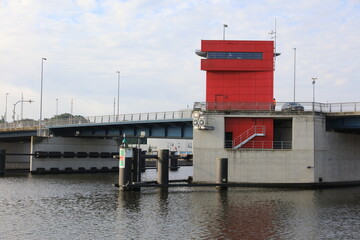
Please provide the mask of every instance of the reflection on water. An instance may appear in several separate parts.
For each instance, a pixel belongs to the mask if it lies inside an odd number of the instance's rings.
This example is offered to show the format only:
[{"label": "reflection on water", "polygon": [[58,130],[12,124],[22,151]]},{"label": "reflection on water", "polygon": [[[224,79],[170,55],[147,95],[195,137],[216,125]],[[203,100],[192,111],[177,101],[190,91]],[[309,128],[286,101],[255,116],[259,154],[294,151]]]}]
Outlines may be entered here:
[{"label": "reflection on water", "polygon": [[[360,232],[360,187],[319,190],[297,190],[246,188],[231,188],[227,191],[219,191],[214,188],[184,188],[159,189],[149,188],[133,192],[121,192],[111,184],[117,181],[117,174],[77,174],[73,175],[8,175],[4,178],[0,178],[0,239],[357,239]],[[191,168],[182,168],[177,174],[176,178],[187,178],[191,173]]]}]

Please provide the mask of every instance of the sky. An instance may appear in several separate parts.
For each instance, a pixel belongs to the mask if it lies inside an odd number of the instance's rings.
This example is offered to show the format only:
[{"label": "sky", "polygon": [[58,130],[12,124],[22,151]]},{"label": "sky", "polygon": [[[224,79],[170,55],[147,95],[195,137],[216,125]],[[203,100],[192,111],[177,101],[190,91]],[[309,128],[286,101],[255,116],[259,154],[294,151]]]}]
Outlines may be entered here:
[{"label": "sky", "polygon": [[[35,101],[23,103],[23,118],[39,119],[40,107],[42,58],[47,58],[43,63],[43,117],[48,118],[60,113],[88,116],[113,115],[117,100],[118,74],[120,70],[120,114],[127,113],[174,111],[192,107],[194,102],[205,102],[205,72],[200,70],[200,59],[194,51],[200,48],[201,40],[220,40],[223,36],[223,24],[227,24],[226,40],[272,40],[269,32],[275,29],[276,18],[277,50],[281,55],[277,57],[274,84],[274,95],[278,102],[292,101],[294,96],[294,60],[296,47],[296,102],[311,102],[313,95],[312,77],[316,77],[315,94],[317,102],[359,102],[360,52],[359,42],[360,34],[360,0],[205,0],[45,0],[0,0],[0,116],[4,116],[7,102],[7,120],[11,122],[14,104],[21,99]],[[16,105],[16,119],[21,113],[21,103]]]}]

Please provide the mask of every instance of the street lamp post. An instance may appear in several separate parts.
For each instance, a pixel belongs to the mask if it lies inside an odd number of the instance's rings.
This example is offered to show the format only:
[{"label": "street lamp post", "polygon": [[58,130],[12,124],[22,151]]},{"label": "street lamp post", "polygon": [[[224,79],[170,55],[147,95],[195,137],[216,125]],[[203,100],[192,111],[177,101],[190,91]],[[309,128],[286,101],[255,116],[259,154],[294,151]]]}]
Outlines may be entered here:
[{"label": "street lamp post", "polygon": [[223,40],[225,40],[225,28],[229,27],[228,26],[227,24],[223,24]]},{"label": "street lamp post", "polygon": [[293,48],[294,52],[294,94],[293,98],[294,97],[293,101],[295,102],[295,97],[296,83],[296,48]]},{"label": "street lamp post", "polygon": [[56,99],[56,116],[58,116],[58,99]]},{"label": "street lamp post", "polygon": [[119,98],[120,84],[120,71],[117,71],[118,77],[118,84],[117,99],[117,117],[116,119],[120,118],[119,117]]},{"label": "street lamp post", "polygon": [[69,123],[71,123],[72,125],[73,117],[73,99],[71,99],[71,107],[69,119]]},{"label": "street lamp post", "polygon": [[5,109],[4,120],[5,127],[6,129],[7,119],[7,102],[9,93],[6,93]]},{"label": "street lamp post", "polygon": [[75,100],[71,99],[71,116],[73,116],[73,109],[74,101]]},{"label": "street lamp post", "polygon": [[24,98],[23,97],[23,93],[21,93],[21,101],[22,99],[21,104],[21,109],[20,120],[24,119],[23,118],[23,105],[24,101],[23,103]]},{"label": "street lamp post", "polygon": [[315,98],[315,85],[317,78],[312,78],[313,90],[313,110],[314,112]]},{"label": "street lamp post", "polygon": [[48,60],[46,58],[42,58],[41,67],[41,86],[40,101],[40,114],[39,125],[39,129],[41,129],[42,119],[42,103],[43,87],[43,66],[44,60]]},{"label": "street lamp post", "polygon": [[113,107],[113,116],[115,121],[115,115],[116,117],[115,113],[116,115],[115,111],[116,105],[116,100],[114,99],[116,99],[114,96]]},{"label": "street lamp post", "polygon": [[15,121],[16,112],[15,109],[16,111],[16,106],[18,103],[22,103],[27,102],[31,104],[31,103],[35,101],[29,100],[20,100],[18,101],[14,104],[13,110],[13,114],[12,118],[13,116],[13,121]]}]

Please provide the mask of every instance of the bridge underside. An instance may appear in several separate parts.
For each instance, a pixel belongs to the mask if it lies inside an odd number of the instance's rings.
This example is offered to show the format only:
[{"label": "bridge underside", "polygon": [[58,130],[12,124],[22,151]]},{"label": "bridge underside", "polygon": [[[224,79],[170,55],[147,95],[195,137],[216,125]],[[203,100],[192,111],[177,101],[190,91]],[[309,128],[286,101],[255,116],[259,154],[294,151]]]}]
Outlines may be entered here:
[{"label": "bridge underside", "polygon": [[[181,119],[179,120],[165,120],[120,122],[112,123],[92,124],[70,125],[53,126],[49,127],[49,131],[52,136],[59,137],[92,137],[105,138],[122,137],[124,134],[128,137],[137,137],[141,135],[141,132],[145,132],[145,137],[154,138],[168,138],[191,139],[193,138],[193,132],[192,119]],[[332,115],[326,117],[327,129],[329,131],[360,133],[360,116],[337,116]],[[30,141],[31,136],[37,136],[37,130],[24,130],[22,131],[16,131],[0,132],[0,142],[25,142]]]},{"label": "bridge underside", "polygon": [[0,135],[0,142],[30,142],[32,136],[36,136],[37,135],[37,131],[36,130],[34,131],[17,131],[1,132]]},{"label": "bridge underside", "polygon": [[347,116],[335,117],[331,116],[333,117],[327,117],[327,129],[339,132],[359,133],[360,135],[360,116]]},{"label": "bridge underside", "polygon": [[170,138],[193,139],[193,129],[191,120],[183,119],[181,120],[175,120],[171,121],[167,120],[161,121],[142,121],[127,123],[126,122],[102,124],[90,124],[74,125],[50,127],[50,132],[53,136],[72,137],[97,137],[110,138],[122,136],[125,134],[128,137],[136,137],[141,135],[141,132],[145,132],[145,136],[151,138]]}]

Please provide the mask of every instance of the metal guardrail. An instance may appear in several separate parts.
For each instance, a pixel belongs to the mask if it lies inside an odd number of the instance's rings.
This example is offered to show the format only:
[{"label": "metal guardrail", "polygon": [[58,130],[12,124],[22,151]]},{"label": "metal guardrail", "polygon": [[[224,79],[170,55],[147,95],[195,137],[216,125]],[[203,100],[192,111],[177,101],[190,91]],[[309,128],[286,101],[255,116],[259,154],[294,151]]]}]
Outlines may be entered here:
[{"label": "metal guardrail", "polygon": [[[191,110],[185,110],[183,111],[155,112],[149,113],[139,113],[115,115],[110,115],[86,117],[77,117],[65,119],[59,119],[43,120],[40,127],[44,128],[54,126],[69,125],[90,124],[113,123],[117,122],[134,121],[162,120],[179,119],[191,119]],[[277,102],[276,104],[267,102],[246,102],[248,103],[240,102],[195,102],[194,108],[203,111],[278,111],[282,111],[282,105],[287,102]],[[360,102],[333,103],[299,102],[304,108],[304,111],[310,111],[327,113],[358,112],[360,111]],[[39,121],[32,120],[30,121],[19,121],[3,123],[0,123],[0,131],[27,130],[34,130],[39,129]]]},{"label": "metal guardrail", "polygon": [[[271,102],[195,102],[194,109],[205,111],[267,111],[283,111],[282,107],[286,102],[278,102],[275,104]],[[305,102],[297,102],[304,107],[304,111],[309,112],[337,113],[346,112],[360,112],[360,102],[331,103]]]},{"label": "metal guardrail", "polygon": [[[65,119],[59,119],[43,120],[41,123],[41,128],[45,128],[53,126],[71,125],[88,124],[92,124],[113,123],[120,122],[143,121],[163,120],[184,119],[190,119],[192,110],[185,110],[183,111],[157,112],[145,113],[124,114],[116,115],[95,116],[89,117],[76,117]],[[0,123],[0,131],[26,130],[35,130],[39,129],[39,121],[32,120],[34,121],[18,121],[7,123]]]},{"label": "metal guardrail", "polygon": [[[250,141],[244,145],[240,148],[239,148],[235,150],[252,149],[257,150],[261,149],[266,150],[272,150],[270,149],[277,150],[287,150],[292,149],[292,141]],[[229,140],[225,142],[225,147],[228,149],[232,149],[233,141],[231,140]]]},{"label": "metal guardrail", "polygon": [[264,136],[265,134],[265,126],[252,126],[251,128],[247,130],[243,133],[234,139],[233,142],[232,147],[234,148],[238,146],[240,147],[250,140],[258,135],[260,135]]},{"label": "metal guardrail", "polygon": [[270,149],[283,150],[292,149],[292,142],[290,141],[252,141],[242,146],[242,149]]}]

